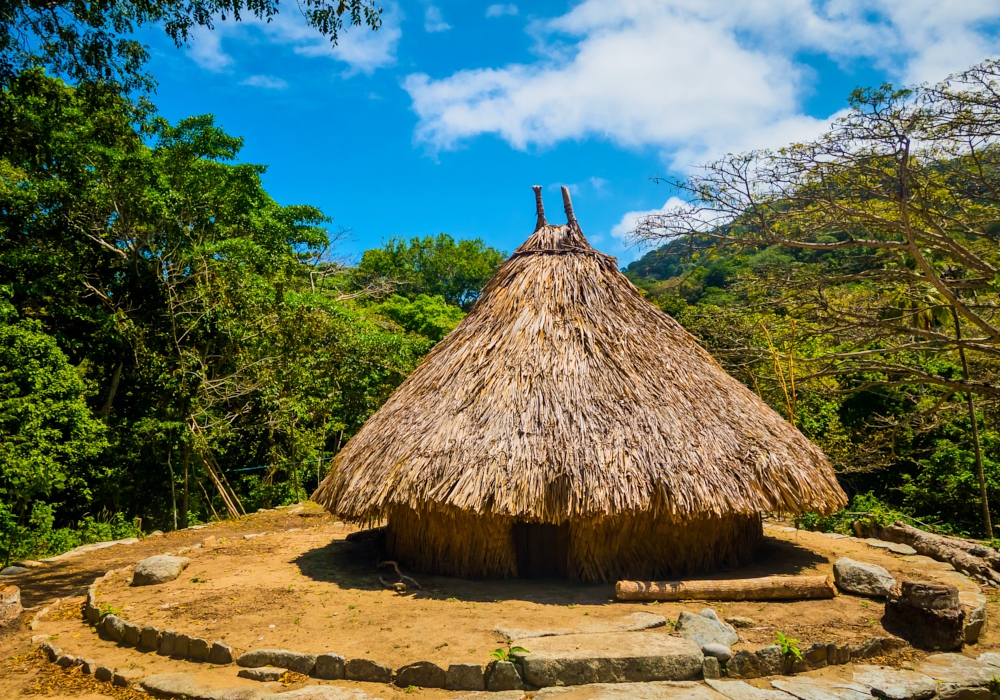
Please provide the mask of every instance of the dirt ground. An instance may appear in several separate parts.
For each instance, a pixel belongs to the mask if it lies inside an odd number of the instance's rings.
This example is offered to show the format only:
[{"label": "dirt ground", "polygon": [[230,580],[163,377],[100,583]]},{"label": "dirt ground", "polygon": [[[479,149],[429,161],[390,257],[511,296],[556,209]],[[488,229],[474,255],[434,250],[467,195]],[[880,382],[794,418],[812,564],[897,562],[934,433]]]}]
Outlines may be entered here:
[{"label": "dirt ground", "polygon": [[[440,664],[489,661],[491,651],[506,644],[496,626],[528,630],[575,629],[615,622],[635,612],[653,612],[675,622],[681,609],[698,612],[707,605],[697,601],[665,604],[615,602],[613,585],[583,585],[560,581],[471,581],[413,573],[423,589],[401,594],[385,589],[378,576],[396,580],[391,570],[375,568],[376,550],[371,542],[346,542],[345,536],[356,529],[336,521],[317,506],[310,505],[257,514],[239,523],[222,523],[96,551],[11,578],[21,588],[24,606],[47,604],[53,611],[37,622],[37,629],[9,631],[0,640],[0,696],[87,697],[92,695],[128,698],[136,691],[115,690],[72,671],[41,663],[29,642],[32,635],[50,634],[66,652],[118,667],[136,666],[150,673],[180,671],[201,673],[218,681],[220,669],[137,652],[99,639],[80,617],[83,589],[97,576],[154,554],[173,552],[214,537],[214,542],[187,553],[192,564],[176,581],[156,586],[130,587],[130,574],[119,575],[99,586],[99,602],[121,610],[123,619],[229,643],[239,652],[255,648],[277,648],[366,658],[395,667],[423,659]],[[721,618],[736,615],[753,618],[757,627],[739,630],[746,640],[735,647],[755,649],[773,643],[778,631],[803,642],[858,642],[873,636],[890,636],[881,628],[882,602],[842,595],[830,600],[762,603],[713,603]],[[717,574],[719,578],[815,573],[832,575],[832,563],[842,555],[883,566],[898,578],[942,579],[972,593],[980,587],[959,577],[946,565],[904,558],[851,539],[834,540],[820,534],[769,527],[761,556],[753,566]],[[988,625],[978,645],[968,649],[971,656],[1000,646],[1000,625]],[[992,589],[986,589],[989,620],[1000,619],[1000,604]],[[381,685],[368,690],[392,699],[398,692]],[[421,690],[422,698],[451,697],[446,691]],[[236,685],[236,668],[229,667],[227,685]],[[57,609],[51,606],[53,598],[68,598]],[[645,634],[669,634],[670,626]],[[520,643],[531,650],[529,638]]]}]

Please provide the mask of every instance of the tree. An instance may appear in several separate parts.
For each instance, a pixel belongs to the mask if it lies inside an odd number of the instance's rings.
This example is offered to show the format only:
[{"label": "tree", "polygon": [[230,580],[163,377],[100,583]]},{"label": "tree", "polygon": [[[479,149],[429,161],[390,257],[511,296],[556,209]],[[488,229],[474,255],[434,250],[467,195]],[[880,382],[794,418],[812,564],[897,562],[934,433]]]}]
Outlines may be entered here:
[{"label": "tree", "polygon": [[358,267],[357,276],[363,283],[370,284],[378,280],[384,280],[395,286],[398,292],[412,300],[421,294],[442,296],[447,302],[467,310],[506,257],[505,253],[488,246],[480,239],[464,239],[456,242],[450,235],[442,233],[435,237],[413,238],[408,242],[398,238],[391,239],[380,248],[366,251]]},{"label": "tree", "polygon": [[771,301],[788,309],[839,350],[794,360],[803,370],[798,383],[832,377],[851,378],[853,392],[880,387],[907,391],[916,408],[907,418],[922,430],[943,414],[961,409],[968,416],[974,447],[982,532],[993,536],[979,437],[975,395],[995,403],[1000,397],[1000,330],[996,317],[1000,296],[1000,227],[1000,62],[988,61],[935,86],[898,90],[889,85],[853,93],[850,112],[816,140],[779,149],[726,156],[677,186],[690,196],[691,203],[641,221],[634,234],[640,239],[683,245],[706,239],[721,247],[751,249],[769,246],[796,252],[795,262],[770,270]]},{"label": "tree", "polygon": [[[217,19],[239,21],[245,13],[268,22],[279,10],[277,0],[213,0],[138,2],[134,0],[108,0],[88,3],[59,0],[44,3],[33,0],[10,0],[4,3],[0,15],[0,84],[5,84],[26,68],[39,65],[58,75],[63,75],[75,81],[114,81],[126,87],[150,87],[153,78],[140,72],[148,56],[147,48],[130,36],[138,29],[159,24],[178,47],[186,43],[191,29],[200,26],[211,29]],[[308,24],[335,44],[345,24],[357,26],[366,25],[375,31],[380,26],[382,9],[371,0],[304,0],[299,6]]]}]

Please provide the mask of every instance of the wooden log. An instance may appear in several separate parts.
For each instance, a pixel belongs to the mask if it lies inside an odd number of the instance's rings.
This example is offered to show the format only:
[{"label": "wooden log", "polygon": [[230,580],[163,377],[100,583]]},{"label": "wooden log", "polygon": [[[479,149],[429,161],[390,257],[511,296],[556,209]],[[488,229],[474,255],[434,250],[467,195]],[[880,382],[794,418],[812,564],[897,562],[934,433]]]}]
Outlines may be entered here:
[{"label": "wooden log", "polygon": [[648,582],[621,580],[616,583],[616,595],[619,600],[643,600],[674,601],[691,599],[724,601],[826,599],[836,597],[837,591],[829,576],[775,576],[747,579],[700,580],[674,581],[654,581]]},{"label": "wooden log", "polygon": [[[898,521],[891,525],[881,529],[878,533],[882,540],[911,545],[919,554],[952,564],[957,570],[979,575],[996,583],[1000,583],[1000,574],[992,568],[995,551],[985,547],[971,544],[959,544],[954,538],[932,534]],[[973,555],[969,550],[981,552],[986,557]]]}]

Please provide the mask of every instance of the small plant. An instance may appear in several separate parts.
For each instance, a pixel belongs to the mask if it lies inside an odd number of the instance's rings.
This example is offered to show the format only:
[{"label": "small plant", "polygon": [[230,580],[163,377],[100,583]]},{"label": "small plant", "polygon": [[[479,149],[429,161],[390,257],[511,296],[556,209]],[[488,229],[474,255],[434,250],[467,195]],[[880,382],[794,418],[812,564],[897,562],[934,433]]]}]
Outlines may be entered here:
[{"label": "small plant", "polygon": [[105,604],[101,606],[99,618],[102,619],[108,615],[114,614],[115,616],[119,615],[123,612],[122,608],[116,607],[110,604]]},{"label": "small plant", "polygon": [[861,601],[861,606],[864,608],[868,608],[869,606],[869,605],[868,601]]},{"label": "small plant", "polygon": [[450,597],[446,599],[446,602],[458,602],[458,599],[455,597]]},{"label": "small plant", "polygon": [[531,653],[526,649],[519,646],[511,646],[508,651],[501,648],[496,649],[490,654],[492,658],[502,661],[511,661],[512,656],[519,653]]},{"label": "small plant", "polygon": [[1000,695],[1000,680],[997,676],[993,676],[990,680],[988,684],[988,688],[992,695],[995,696]]},{"label": "small plant", "polygon": [[201,578],[196,576],[190,579],[191,584],[192,583],[207,583],[206,579]]},{"label": "small plant", "polygon": [[406,693],[411,694],[416,692],[417,690],[416,686],[412,685],[408,685],[406,689],[405,690]]},{"label": "small plant", "polygon": [[568,609],[575,609],[576,605],[574,604],[569,604],[567,605]]},{"label": "small plant", "polygon": [[795,657],[797,659],[802,660],[802,655],[799,646],[799,640],[785,636],[781,631],[776,632],[777,642],[781,648],[783,655],[787,658]]}]

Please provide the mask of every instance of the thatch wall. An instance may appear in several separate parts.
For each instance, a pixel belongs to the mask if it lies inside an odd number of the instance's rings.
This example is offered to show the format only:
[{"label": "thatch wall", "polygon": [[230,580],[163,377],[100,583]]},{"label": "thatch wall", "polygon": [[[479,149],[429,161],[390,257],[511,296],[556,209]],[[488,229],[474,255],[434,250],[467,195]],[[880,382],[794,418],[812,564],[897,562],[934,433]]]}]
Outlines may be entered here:
[{"label": "thatch wall", "polygon": [[[642,512],[608,518],[570,521],[569,534],[568,571],[571,579],[593,582],[612,582],[621,578],[656,579],[699,574],[749,563],[763,536],[760,516],[756,514],[703,518],[674,522]],[[512,528],[516,522],[513,518],[474,514],[454,508],[437,508],[419,513],[408,508],[396,507],[389,512],[386,543],[388,556],[411,570],[470,578],[511,578],[519,575]]]}]

